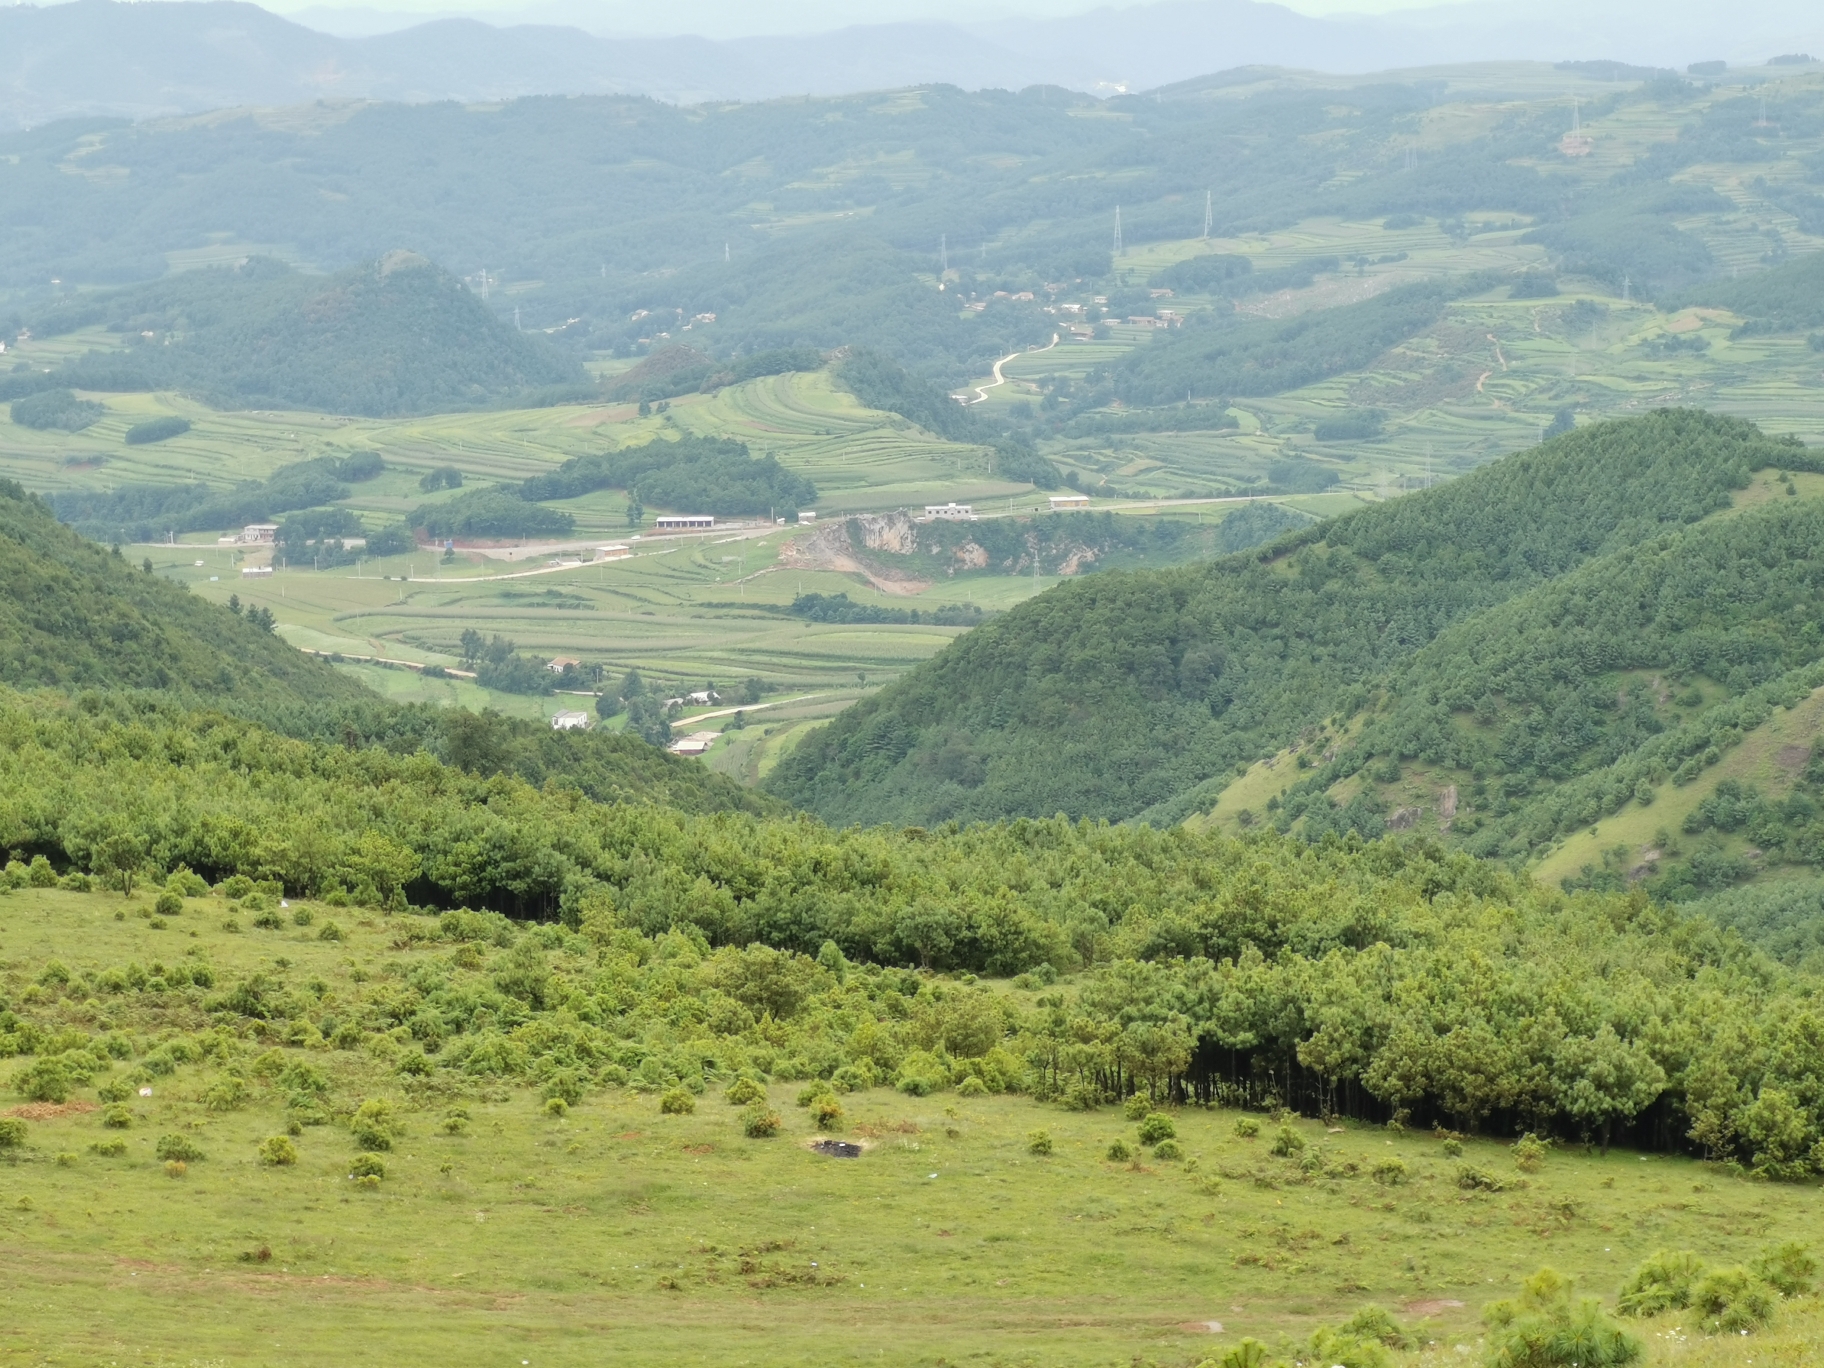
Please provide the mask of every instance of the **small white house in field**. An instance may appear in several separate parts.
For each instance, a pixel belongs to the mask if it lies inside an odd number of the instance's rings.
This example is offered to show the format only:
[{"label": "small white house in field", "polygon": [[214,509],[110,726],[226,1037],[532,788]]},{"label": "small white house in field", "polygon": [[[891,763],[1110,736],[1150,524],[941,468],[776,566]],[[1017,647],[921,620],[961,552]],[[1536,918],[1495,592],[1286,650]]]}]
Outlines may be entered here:
[{"label": "small white house in field", "polygon": [[972,506],[953,502],[943,505],[925,505],[925,514],[927,518],[943,520],[971,520],[975,517]]},{"label": "small white house in field", "polygon": [[718,736],[716,732],[702,731],[673,742],[669,749],[675,754],[683,756],[700,756],[706,753]]},{"label": "small white house in field", "polygon": [[554,730],[587,730],[590,726],[590,718],[588,713],[581,711],[559,711],[551,718],[551,725]]},{"label": "small white house in field", "polygon": [[1069,495],[1054,495],[1049,498],[1050,507],[1054,511],[1065,509],[1078,509],[1087,508],[1091,502],[1087,494],[1071,494]]},{"label": "small white house in field", "polygon": [[687,704],[707,706],[721,701],[719,695],[712,690],[703,690],[689,693],[684,697]]},{"label": "small white house in field", "polygon": [[551,659],[545,668],[552,673],[561,675],[566,669],[579,667],[581,663],[579,659],[559,656]]},{"label": "small white house in field", "polygon": [[270,577],[273,573],[273,568],[269,565],[262,566],[246,566],[241,569],[241,577],[246,578],[255,578]]}]

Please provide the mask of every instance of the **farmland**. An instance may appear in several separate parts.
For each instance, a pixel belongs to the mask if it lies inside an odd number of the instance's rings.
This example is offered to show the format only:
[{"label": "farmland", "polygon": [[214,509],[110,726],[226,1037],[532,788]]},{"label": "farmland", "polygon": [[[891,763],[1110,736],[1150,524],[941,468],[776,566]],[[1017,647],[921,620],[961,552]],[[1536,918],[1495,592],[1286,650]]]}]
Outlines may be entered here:
[{"label": "farmland", "polygon": [[[1606,1299],[1647,1253],[1690,1247],[1712,1262],[1746,1261],[1771,1242],[1813,1235],[1822,1215],[1817,1188],[1767,1186],[1679,1157],[1555,1149],[1529,1173],[1503,1141],[1468,1139],[1454,1156],[1437,1135],[1295,1120],[1291,1128],[1319,1169],[1268,1153],[1273,1127],[1245,1137],[1233,1110],[1172,1108],[1182,1160],[1104,1157],[1135,1126],[1114,1107],[1076,1112],[1018,1097],[864,1090],[844,1096],[844,1135],[867,1146],[860,1160],[826,1159],[806,1147],[816,1130],[785,1080],[769,1086],[781,1133],[752,1140],[716,1085],[685,1115],[666,1115],[639,1080],[588,1096],[559,1116],[522,1091],[451,1073],[418,1082],[391,1067],[400,1047],[382,1035],[362,1049],[301,1049],[252,1039],[172,1070],[115,1074],[149,1080],[113,1129],[93,1102],[26,1107],[28,1141],[0,1171],[0,1221],[11,1249],[3,1362],[41,1362],[49,1344],[71,1361],[479,1362],[596,1363],[607,1357],[680,1363],[1194,1363],[1248,1335],[1282,1347],[1370,1302],[1389,1308],[1418,1338],[1404,1364],[1456,1364],[1479,1339],[1478,1310],[1547,1263]],[[294,902],[278,929],[224,930],[236,914],[217,897],[189,899],[169,923],[147,919],[145,898],[21,889],[0,902],[6,993],[38,1002],[35,982],[52,959],[74,975],[124,964],[206,963],[223,984],[259,972],[299,983],[333,1008],[381,983],[439,972],[450,954],[422,942],[425,919]],[[302,1127],[293,1164],[259,1163],[259,1146],[288,1125],[276,1071],[297,1061],[342,1110],[363,1096],[394,1098],[397,1135],[375,1181],[351,1178],[357,1151],[341,1125]],[[1817,1298],[1783,1305],[1766,1335],[1704,1339],[1676,1314],[1642,1324],[1650,1365],[1817,1364]],[[85,1009],[97,1029],[131,1032],[164,1019],[158,990],[107,995]],[[174,1178],[153,1149],[175,1134],[196,1154]],[[230,1073],[252,1084],[243,1102],[221,1106]],[[1464,1166],[1489,1174],[1498,1191],[1458,1186]],[[1002,983],[995,989],[1026,1004],[1035,989]],[[1034,1131],[1049,1135],[1050,1154],[1031,1153]]]}]

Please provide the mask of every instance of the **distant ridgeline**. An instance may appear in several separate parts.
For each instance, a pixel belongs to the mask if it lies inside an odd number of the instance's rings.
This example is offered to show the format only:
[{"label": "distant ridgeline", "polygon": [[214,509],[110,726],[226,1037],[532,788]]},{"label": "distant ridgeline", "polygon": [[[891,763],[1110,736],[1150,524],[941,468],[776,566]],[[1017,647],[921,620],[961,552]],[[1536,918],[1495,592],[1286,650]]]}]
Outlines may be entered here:
[{"label": "distant ridgeline", "polygon": [[268,707],[351,700],[367,693],[359,684],[292,648],[271,632],[271,617],[255,613],[239,614],[192,596],[185,588],[142,570],[56,522],[47,506],[12,482],[0,482],[0,613],[0,683],[16,687],[157,689],[216,705],[255,700]]},{"label": "distant ridgeline", "polygon": [[[349,497],[350,485],[377,477],[385,467],[379,454],[364,450],[345,457],[323,457],[283,466],[265,481],[247,481],[225,491],[205,485],[125,485],[108,492],[62,491],[48,497],[59,519],[97,541],[155,541],[170,533],[237,529],[249,523],[265,522],[295,510],[310,509]],[[343,512],[332,535],[362,535],[359,524],[346,525],[354,515]],[[291,523],[294,535],[301,524]]]},{"label": "distant ridgeline", "polygon": [[816,371],[824,365],[823,354],[814,348],[792,348],[765,350],[722,361],[687,346],[672,346],[654,352],[632,368],[607,380],[602,389],[607,399],[657,401],[692,393],[710,393],[719,388],[757,378],[797,371]]},{"label": "distant ridgeline", "polygon": [[1638,419],[1583,428],[1437,488],[1289,534],[1259,552],[1161,571],[1099,574],[1066,583],[991,621],[810,736],[769,777],[771,791],[832,820],[934,822],[1054,813],[1170,822],[1207,807],[1241,768],[1332,718],[1349,716],[1368,703],[1385,678],[1448,628],[1557,580],[1598,557],[1623,555],[1724,507],[1754,469],[1824,469],[1819,456],[1791,439],[1769,439],[1748,423],[1692,411],[1662,411]]},{"label": "distant ridgeline", "polygon": [[382,416],[473,408],[508,399],[535,403],[555,388],[567,398],[594,394],[579,363],[537,336],[520,333],[502,322],[456,278],[413,253],[394,252],[376,262],[326,277],[303,275],[270,258],[252,258],[238,268],[196,270],[120,290],[85,296],[30,320],[38,337],[52,337],[99,325],[121,336],[125,351],[91,352],[48,373],[0,376],[0,398],[20,398],[30,389],[183,390],[223,407],[269,406]]},{"label": "distant ridgeline", "polygon": [[[1760,273],[1726,281],[1715,281],[1691,290],[1685,297],[1687,302],[1728,309],[1747,320],[1737,332],[1743,334],[1790,332],[1824,328],[1824,252],[1812,252]],[[1812,197],[1819,200],[1819,223],[1813,231],[1824,233],[1824,197]]]}]

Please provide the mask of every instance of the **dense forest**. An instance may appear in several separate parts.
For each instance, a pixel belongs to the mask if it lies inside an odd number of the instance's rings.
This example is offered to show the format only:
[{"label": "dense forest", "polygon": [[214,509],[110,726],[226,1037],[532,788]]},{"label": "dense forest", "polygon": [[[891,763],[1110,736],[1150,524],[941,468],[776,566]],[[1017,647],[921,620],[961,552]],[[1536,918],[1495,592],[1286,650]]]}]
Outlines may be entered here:
[{"label": "dense forest", "polygon": [[0,682],[15,688],[99,686],[165,690],[179,697],[233,701],[260,699],[273,705],[352,699],[367,692],[328,666],[298,652],[273,634],[271,616],[242,615],[192,597],[186,589],[150,573],[150,561],[139,567],[57,523],[48,506],[11,481],[0,481],[0,614]]},{"label": "dense forest", "polygon": [[[485,973],[438,975],[337,1007],[290,994],[274,976],[235,984],[182,975],[218,1020],[258,1018],[341,1048],[400,1025],[425,1043],[400,1068],[502,1077],[582,1091],[644,1073],[656,1084],[754,1069],[853,1088],[1016,1090],[1084,1105],[1133,1093],[1541,1133],[1700,1149],[1778,1179],[1809,1175],[1820,1162],[1819,981],[1786,973],[1707,921],[1670,912],[1640,896],[1550,895],[1483,862],[1423,845],[1331,840],[1318,848],[1269,834],[1241,840],[1056,819],[933,831],[835,831],[808,820],[583,802],[568,786],[479,777],[419,754],[291,740],[223,716],[97,694],[68,700],[0,694],[0,844],[13,853],[8,882],[155,881],[181,901],[215,881],[261,925],[278,893],[392,909],[394,935],[507,948]],[[27,1012],[4,1017],[5,1050],[85,1080],[89,1035],[54,1039]],[[1071,985],[1020,999],[905,972],[971,968],[1038,990],[1064,971]],[[497,913],[552,923],[522,930]],[[79,991],[134,991],[99,980]]]},{"label": "dense forest", "polygon": [[1052,813],[1172,821],[1208,805],[1240,766],[1271,754],[1310,727],[1363,706],[1384,676],[1448,629],[1601,557],[1619,554],[1724,508],[1753,469],[1818,469],[1819,458],[1794,441],[1768,439],[1747,423],[1692,411],[1663,411],[1642,418],[1578,429],[1444,486],[1295,532],[1259,551],[1166,571],[1093,575],[1024,603],[851,709],[797,748],[768,779],[772,791],[831,820],[940,822]]},{"label": "dense forest", "polygon": [[573,498],[605,487],[626,490],[634,504],[722,515],[771,515],[788,511],[794,520],[798,509],[815,501],[816,489],[810,480],[784,469],[772,455],[754,458],[745,442],[684,434],[674,438],[657,438],[641,445],[573,458],[551,472],[529,478],[519,487],[520,498],[529,501]]},{"label": "dense forest", "polygon": [[222,407],[289,407],[378,416],[471,408],[555,386],[588,393],[581,365],[543,340],[515,332],[453,277],[412,252],[396,252],[326,278],[303,275],[270,258],[253,257],[239,267],[192,271],[122,290],[101,292],[60,306],[34,320],[39,335],[56,335],[98,325],[119,336],[125,351],[95,351],[29,380],[46,388],[184,390]]}]

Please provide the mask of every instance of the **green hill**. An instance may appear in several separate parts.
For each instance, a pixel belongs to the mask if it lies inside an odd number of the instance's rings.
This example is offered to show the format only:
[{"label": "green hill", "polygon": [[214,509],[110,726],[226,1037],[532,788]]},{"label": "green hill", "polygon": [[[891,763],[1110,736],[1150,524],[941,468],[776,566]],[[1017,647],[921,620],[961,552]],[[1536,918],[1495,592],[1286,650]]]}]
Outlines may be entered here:
[{"label": "green hill", "polygon": [[271,259],[253,258],[239,268],[195,271],[61,305],[31,321],[37,336],[51,337],[99,325],[122,336],[126,352],[93,352],[31,382],[77,389],[182,389],[226,407],[290,407],[379,416],[470,408],[553,385],[582,388],[587,380],[580,366],[539,338],[530,337],[503,323],[454,277],[412,252],[397,252],[328,277],[302,275]]},{"label": "green hill", "polygon": [[0,667],[0,682],[16,687],[161,689],[198,699],[258,701],[265,706],[354,699],[367,693],[363,687],[290,647],[270,631],[270,619],[258,613],[238,614],[194,597],[184,588],[149,574],[57,523],[48,507],[11,482],[0,482]]},{"label": "green hill", "polygon": [[1372,507],[1285,537],[1263,551],[1167,571],[1099,575],[1049,591],[977,631],[807,739],[770,777],[772,791],[833,820],[930,822],[1066,812],[1076,816],[1175,820],[1210,804],[1237,771],[1336,715],[1349,716],[1366,703],[1372,685],[1447,629],[1603,555],[1626,549],[1722,509],[1754,469],[1815,469],[1819,460],[1796,442],[1769,439],[1747,423],[1692,411],[1666,411],[1569,433],[1433,491]]}]

